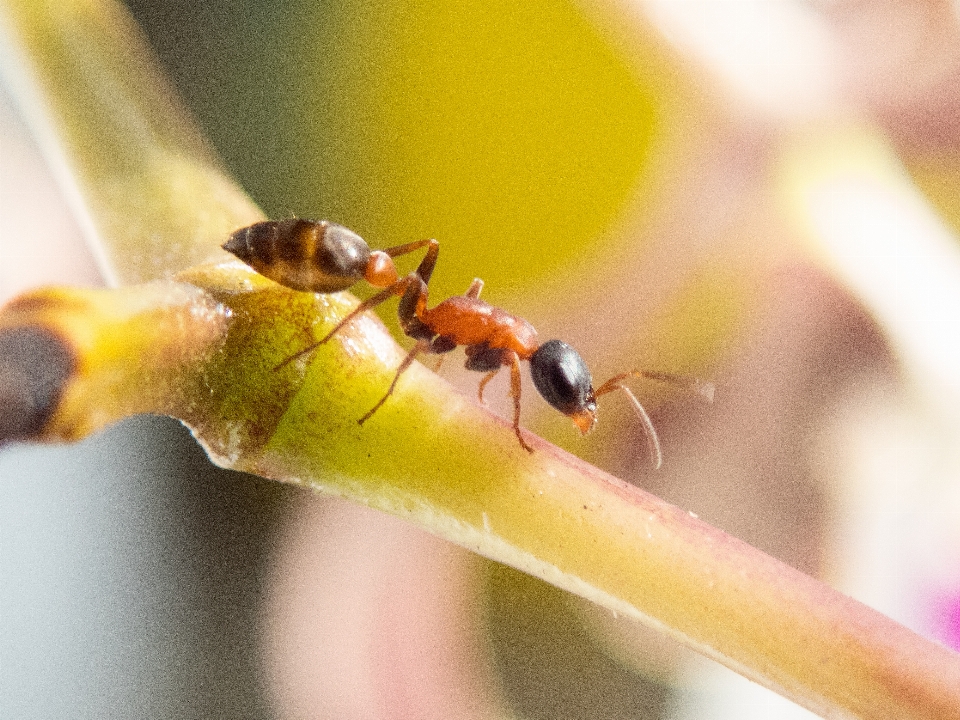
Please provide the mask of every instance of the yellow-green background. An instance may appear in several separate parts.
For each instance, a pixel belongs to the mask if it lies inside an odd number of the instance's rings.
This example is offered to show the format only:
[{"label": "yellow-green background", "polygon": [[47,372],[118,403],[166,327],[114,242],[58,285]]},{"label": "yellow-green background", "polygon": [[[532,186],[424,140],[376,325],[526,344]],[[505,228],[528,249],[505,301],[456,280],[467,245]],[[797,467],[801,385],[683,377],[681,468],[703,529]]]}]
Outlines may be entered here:
[{"label": "yellow-green background", "polygon": [[518,284],[534,283],[565,263],[579,262],[645,184],[674,122],[666,109],[673,98],[664,96],[668,66],[657,50],[632,65],[572,3],[549,0],[469,2],[322,3],[205,3],[202,7],[139,3],[131,5],[183,94],[233,172],[269,215],[331,218],[354,228],[377,247],[429,236],[441,239],[443,254],[433,287],[439,297],[461,291],[475,275],[485,278],[491,298],[502,297]]}]

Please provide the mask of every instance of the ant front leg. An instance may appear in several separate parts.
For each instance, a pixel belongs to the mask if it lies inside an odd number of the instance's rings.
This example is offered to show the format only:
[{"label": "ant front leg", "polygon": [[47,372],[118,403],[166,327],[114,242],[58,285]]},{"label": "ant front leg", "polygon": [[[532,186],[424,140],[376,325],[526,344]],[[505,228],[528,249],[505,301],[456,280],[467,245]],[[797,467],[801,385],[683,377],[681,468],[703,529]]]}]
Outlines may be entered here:
[{"label": "ant front leg", "polygon": [[437,261],[439,252],[439,243],[433,239],[426,255],[418,267],[416,272],[423,280],[425,284],[429,283],[431,277]]},{"label": "ant front leg", "polygon": [[[344,318],[321,340],[313,346],[302,351],[295,357],[307,352],[317,346],[325,343],[343,327],[354,319],[358,315],[377,306],[394,295],[405,296],[410,288],[415,288],[416,292],[424,294],[422,304],[425,308],[427,292],[426,287],[437,262],[439,251],[439,242],[433,239],[428,239],[390,248],[381,251],[392,258],[406,254],[428,245],[428,250],[416,271],[398,280],[380,292],[362,303]],[[418,302],[415,307],[415,312],[423,311]],[[401,307],[398,312],[402,313],[402,300]]]},{"label": "ant front leg", "polygon": [[511,371],[511,395],[513,399],[514,409],[513,429],[522,447],[529,453],[534,453],[533,448],[526,443],[522,436],[520,425],[521,395],[521,377],[519,359],[515,352],[509,351],[509,356]]},{"label": "ant front leg", "polygon": [[430,248],[421,264],[425,261],[427,257],[432,257],[431,265],[435,265],[439,250],[439,243],[434,239],[426,239],[384,249],[382,252],[392,258],[398,257],[415,251],[421,248],[429,245]]},{"label": "ant front leg", "polygon": [[438,257],[439,245],[435,240],[430,242],[430,248],[416,271],[405,278],[407,285],[404,289],[402,298],[398,306],[398,319],[405,334],[410,337],[419,340],[431,340],[436,334],[421,321],[426,307],[429,293],[428,285]]},{"label": "ant front leg", "polygon": [[408,284],[398,306],[398,320],[405,334],[413,339],[431,341],[436,334],[421,319],[425,311],[428,298],[428,290],[427,283],[416,273],[412,273],[406,277]]},{"label": "ant front leg", "polygon": [[[398,319],[405,334],[418,342],[404,359],[384,397],[358,421],[361,425],[375,413],[386,401],[393,392],[401,376],[409,367],[420,353],[431,352],[443,353],[452,350],[456,345],[450,342],[449,338],[439,337],[420,319],[426,307],[428,296],[427,280],[431,274],[436,260],[438,245],[432,244],[427,255],[416,272],[410,274],[400,282],[405,283],[402,297],[398,307]],[[421,273],[426,274],[426,280]]]},{"label": "ant front leg", "polygon": [[425,283],[429,283],[439,255],[439,242],[434,239],[427,239],[389,248],[379,252],[392,258],[404,255],[417,250],[425,246],[429,246],[428,250],[415,273],[421,277]]},{"label": "ant front leg", "polygon": [[[392,258],[406,254],[428,245],[428,251],[415,272],[398,280],[367,300],[362,302],[321,339],[287,358],[273,369],[278,371],[295,360],[310,353],[327,342],[343,328],[363,312],[372,309],[394,296],[398,295],[406,297],[407,291],[414,286],[419,293],[422,285],[423,303],[424,308],[426,301],[426,284],[429,280],[437,262],[439,251],[439,244],[435,239],[417,241],[381,251]],[[413,335],[407,332],[412,338],[423,334]],[[418,305],[414,300],[415,313]],[[401,314],[401,324],[404,319]]]}]

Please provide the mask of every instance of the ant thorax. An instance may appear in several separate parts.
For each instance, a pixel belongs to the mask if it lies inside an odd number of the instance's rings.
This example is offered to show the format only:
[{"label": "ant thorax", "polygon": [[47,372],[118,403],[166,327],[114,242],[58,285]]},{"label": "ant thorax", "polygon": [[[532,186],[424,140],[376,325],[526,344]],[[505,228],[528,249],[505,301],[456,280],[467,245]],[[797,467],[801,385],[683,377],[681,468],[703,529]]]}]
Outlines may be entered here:
[{"label": "ant thorax", "polygon": [[516,353],[520,359],[527,359],[534,353],[539,345],[536,331],[529,322],[478,299],[464,296],[454,296],[423,312],[423,320],[436,334],[451,338],[459,346],[485,345],[489,347],[510,350]]}]

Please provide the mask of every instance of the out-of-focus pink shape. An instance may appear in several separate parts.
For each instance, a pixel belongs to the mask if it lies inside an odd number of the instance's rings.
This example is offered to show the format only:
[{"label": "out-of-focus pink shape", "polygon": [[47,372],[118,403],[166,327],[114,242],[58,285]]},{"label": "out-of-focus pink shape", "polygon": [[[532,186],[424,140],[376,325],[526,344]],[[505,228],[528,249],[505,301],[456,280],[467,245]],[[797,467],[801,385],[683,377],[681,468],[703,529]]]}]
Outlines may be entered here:
[{"label": "out-of-focus pink shape", "polygon": [[289,517],[278,548],[267,613],[265,644],[271,693],[281,718],[443,719],[504,717],[492,689],[477,625],[482,620],[472,556],[393,517],[335,499],[303,496]]},{"label": "out-of-focus pink shape", "polygon": [[810,4],[791,0],[768,0],[764,2],[672,2],[668,0],[624,0],[625,6],[646,13],[663,34],[683,51],[698,61],[737,97],[738,102],[730,109],[745,116],[753,115],[778,120],[804,120],[825,114],[836,108],[841,95],[838,70],[839,56],[838,48],[821,16]]},{"label": "out-of-focus pink shape", "polygon": [[0,92],[0,134],[3,138],[3,149],[0,153],[0,303],[32,287],[50,284],[79,285],[102,285],[102,277],[73,217],[37,147],[14,112],[6,96]]},{"label": "out-of-focus pink shape", "polygon": [[946,639],[949,645],[955,649],[960,650],[960,592],[958,592],[947,609],[947,614],[945,627],[946,631]]},{"label": "out-of-focus pink shape", "polygon": [[942,597],[936,609],[936,626],[937,638],[953,649],[960,651],[960,586]]}]

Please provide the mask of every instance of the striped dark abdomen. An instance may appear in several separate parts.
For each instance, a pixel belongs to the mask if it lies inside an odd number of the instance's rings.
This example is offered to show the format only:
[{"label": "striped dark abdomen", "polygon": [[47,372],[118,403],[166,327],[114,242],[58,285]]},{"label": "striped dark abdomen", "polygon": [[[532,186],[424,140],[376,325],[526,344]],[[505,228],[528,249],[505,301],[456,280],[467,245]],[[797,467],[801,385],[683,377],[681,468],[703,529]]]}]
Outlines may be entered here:
[{"label": "striped dark abdomen", "polygon": [[325,221],[316,222],[299,219],[290,219],[281,221],[264,221],[236,231],[223,247],[261,274],[279,283],[296,290],[323,293],[330,293],[347,289],[363,278],[370,252],[369,247],[363,239],[345,227]]}]

